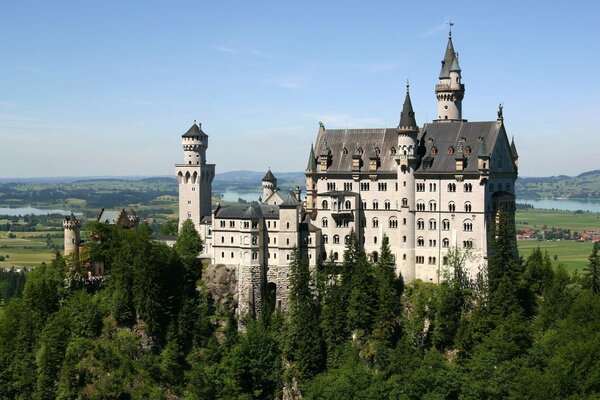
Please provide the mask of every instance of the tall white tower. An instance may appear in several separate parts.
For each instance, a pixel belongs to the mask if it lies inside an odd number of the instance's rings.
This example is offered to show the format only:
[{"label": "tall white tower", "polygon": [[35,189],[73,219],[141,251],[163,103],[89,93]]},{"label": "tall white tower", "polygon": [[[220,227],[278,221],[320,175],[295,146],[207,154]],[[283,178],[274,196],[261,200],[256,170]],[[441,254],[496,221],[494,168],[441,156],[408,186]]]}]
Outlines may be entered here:
[{"label": "tall white tower", "polygon": [[79,255],[79,248],[81,241],[80,231],[81,225],[80,221],[79,221],[72,212],[69,216],[65,217],[63,221],[64,235],[64,255],[65,257],[73,255],[77,258]]},{"label": "tall white tower", "polygon": [[398,149],[396,160],[398,167],[398,183],[400,202],[400,209],[398,217],[400,224],[399,252],[396,257],[400,271],[407,282],[414,280],[416,275],[415,266],[415,245],[416,241],[415,234],[415,180],[414,173],[419,161],[417,136],[419,131],[416,121],[410,97],[409,88],[407,83],[407,90],[402,112],[397,130],[398,134]]},{"label": "tall white tower", "polygon": [[184,163],[175,165],[177,180],[179,184],[179,227],[187,218],[193,221],[197,231],[200,232],[200,222],[203,217],[211,216],[212,208],[211,204],[212,196],[212,183],[215,173],[215,164],[206,164],[206,152],[208,145],[208,136],[202,131],[201,124],[194,123],[187,132],[182,135],[182,144],[184,152]]},{"label": "tall white tower", "polygon": [[461,80],[461,70],[459,66],[458,53],[455,52],[452,41],[452,34],[450,29],[448,42],[439,77],[439,82],[436,86],[435,91],[438,102],[438,118],[435,122],[440,122],[463,121],[462,116],[462,100],[464,96],[465,87]]}]

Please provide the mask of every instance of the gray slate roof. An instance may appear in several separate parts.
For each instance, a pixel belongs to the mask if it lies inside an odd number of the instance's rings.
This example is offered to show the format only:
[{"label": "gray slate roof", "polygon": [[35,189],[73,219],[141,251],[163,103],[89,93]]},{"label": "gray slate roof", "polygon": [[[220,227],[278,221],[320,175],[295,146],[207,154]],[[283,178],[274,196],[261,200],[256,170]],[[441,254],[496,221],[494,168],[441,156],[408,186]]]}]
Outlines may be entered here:
[{"label": "gray slate roof", "polygon": [[182,135],[182,137],[191,137],[208,136],[203,132],[201,128],[201,124],[198,124],[194,123],[189,129],[187,132]]},{"label": "gray slate roof", "polygon": [[450,74],[449,75],[450,71],[452,64],[455,57],[455,52],[452,41],[451,37],[449,37],[444,57],[442,61],[442,65],[439,77],[440,79],[445,78],[449,78]]},{"label": "gray slate roof", "polygon": [[216,218],[223,219],[243,219],[258,220],[261,216],[267,219],[279,219],[279,206],[253,203],[249,205],[236,205],[220,208],[216,213]]},{"label": "gray slate roof", "polygon": [[[379,171],[387,171],[391,172],[396,171],[396,163],[390,151],[392,147],[396,150],[398,141],[398,134],[396,128],[385,128],[381,129],[335,129],[319,130],[316,142],[319,153],[324,147],[324,139],[326,142],[326,146],[331,150],[331,159],[332,163],[328,169],[329,172],[349,172],[352,168],[352,158],[359,148],[363,150],[362,160],[363,166],[361,170],[364,171],[368,168],[369,162],[369,156],[374,148],[380,149],[380,166]],[[345,148],[349,151],[343,156],[342,151]]]},{"label": "gray slate roof", "polygon": [[102,210],[102,211],[98,218],[98,222],[112,224],[116,224],[122,211],[123,210]]},{"label": "gray slate roof", "polygon": [[314,147],[311,143],[311,148],[307,165],[307,171],[315,171],[317,167],[316,159],[314,151]]},{"label": "gray slate roof", "polygon": [[[422,147],[423,157],[431,157],[431,167],[423,162],[416,172],[437,173],[455,173],[456,156],[460,156],[460,145],[462,145],[463,154],[466,160],[466,166],[463,172],[478,172],[477,158],[481,151],[488,153],[493,153],[494,147],[501,131],[502,123],[498,121],[474,122],[457,121],[449,123],[433,123],[425,124],[421,130],[418,138],[423,143]],[[447,150],[451,145],[455,150],[455,154],[448,154]],[[435,146],[438,151],[436,155],[431,155],[431,149]],[[470,153],[466,155],[465,148],[470,147]],[[428,139],[433,139],[432,143]],[[485,146],[485,150],[480,149]]]},{"label": "gray slate roof", "polygon": [[[463,149],[468,146],[471,150],[470,154],[465,155],[467,162],[465,172],[478,172],[477,157],[480,152],[482,144],[480,137],[484,139],[485,152],[492,153],[503,123],[497,121],[472,122],[462,121],[455,121],[450,123],[440,122],[425,124],[419,133],[418,138],[421,144],[420,155],[425,158],[430,156],[430,163],[422,163],[416,172],[439,173],[454,173],[456,157],[458,152],[459,143],[463,137],[462,145]],[[363,148],[361,172],[368,171],[369,156],[373,148],[378,148],[380,152],[380,166],[377,172],[397,172],[397,165],[393,155],[389,149],[397,147],[398,137],[397,128],[384,128],[382,129],[344,129],[320,130],[317,136],[317,142],[320,150],[324,145],[324,139],[331,152],[331,163],[327,172],[349,172],[352,168],[352,154],[356,154],[356,148]],[[450,145],[457,150],[454,154],[448,155],[447,150]],[[438,151],[436,155],[431,155],[431,149],[434,145]],[[343,154],[344,147],[348,150],[348,154]],[[429,142],[430,137],[434,142]]]},{"label": "gray slate roof", "polygon": [[275,177],[272,173],[270,169],[269,169],[265,176],[263,177],[262,181],[272,182],[276,182],[277,180]]},{"label": "gray slate roof", "polygon": [[399,127],[406,128],[413,128],[417,129],[417,125],[410,97],[410,94],[408,90],[408,84],[407,86],[407,90],[399,123]]}]

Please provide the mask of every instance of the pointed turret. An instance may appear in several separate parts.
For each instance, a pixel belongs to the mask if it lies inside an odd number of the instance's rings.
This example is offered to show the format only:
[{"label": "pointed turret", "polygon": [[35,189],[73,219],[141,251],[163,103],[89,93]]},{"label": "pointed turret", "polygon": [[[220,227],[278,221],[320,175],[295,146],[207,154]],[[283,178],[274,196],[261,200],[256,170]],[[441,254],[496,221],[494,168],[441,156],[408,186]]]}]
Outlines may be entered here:
[{"label": "pointed turret", "polygon": [[456,55],[452,41],[451,32],[450,32],[444,58],[441,62],[442,65],[439,77],[439,79],[445,79],[449,78],[449,72]]},{"label": "pointed turret", "polygon": [[312,143],[311,142],[311,147],[308,161],[306,170],[309,171],[316,171],[317,166],[315,153],[314,152],[314,147]]},{"label": "pointed turret", "polygon": [[277,185],[277,180],[269,168],[268,172],[266,174],[262,180],[262,184],[263,192],[262,201],[264,202],[276,191]]},{"label": "pointed turret", "polygon": [[407,88],[403,108],[400,119],[398,127],[399,130],[406,131],[418,130],[417,126],[410,96],[409,88],[409,84],[407,82]]},{"label": "pointed turret", "polygon": [[518,159],[519,157],[514,140],[514,137],[512,137],[511,146],[510,145],[512,158],[516,168],[517,166],[518,168]]},{"label": "pointed turret", "polygon": [[[435,121],[440,122],[463,121],[462,116],[462,100],[464,96],[465,88],[461,81],[461,72],[458,55],[455,51],[452,40],[452,32],[450,31],[446,48],[439,77],[439,82],[435,88],[436,95],[438,102],[438,117]],[[450,22],[450,26],[454,25]]]}]

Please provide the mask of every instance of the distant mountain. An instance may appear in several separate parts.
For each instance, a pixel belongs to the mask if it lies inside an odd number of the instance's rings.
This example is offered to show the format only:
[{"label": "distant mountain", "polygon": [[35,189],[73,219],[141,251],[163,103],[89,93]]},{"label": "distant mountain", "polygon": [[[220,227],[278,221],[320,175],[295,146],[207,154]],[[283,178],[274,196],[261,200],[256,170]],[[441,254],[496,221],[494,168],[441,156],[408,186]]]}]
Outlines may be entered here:
[{"label": "distant mountain", "polygon": [[[239,170],[241,171],[232,171],[216,174],[214,182],[247,183],[260,184],[266,172],[262,172]],[[273,171],[273,173],[277,179],[278,183],[283,182],[296,181],[305,179],[304,173],[300,172],[289,172],[285,173]]]},{"label": "distant mountain", "polygon": [[595,170],[582,173],[574,177],[563,175],[547,177],[521,177],[517,180],[515,189],[517,197],[533,199],[538,198],[562,198],[585,199],[600,199],[600,170]]}]

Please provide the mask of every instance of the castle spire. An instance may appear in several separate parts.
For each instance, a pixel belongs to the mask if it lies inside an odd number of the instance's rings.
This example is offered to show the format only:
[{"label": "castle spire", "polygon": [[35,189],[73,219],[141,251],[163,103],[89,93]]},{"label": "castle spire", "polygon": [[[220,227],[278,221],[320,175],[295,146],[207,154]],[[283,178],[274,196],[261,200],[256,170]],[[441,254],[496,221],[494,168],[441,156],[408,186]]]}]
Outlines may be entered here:
[{"label": "castle spire", "polygon": [[316,171],[317,166],[316,161],[316,157],[314,151],[314,147],[312,143],[311,142],[311,147],[310,151],[309,158],[306,171]]},{"label": "castle spire", "polygon": [[438,117],[437,122],[463,121],[462,116],[462,101],[465,89],[462,83],[461,70],[459,64],[458,53],[455,52],[454,46],[452,40],[452,33],[451,29],[453,24],[450,20],[449,25],[449,36],[439,76],[439,82],[435,88],[436,95],[438,102]]},{"label": "castle spire", "polygon": [[411,100],[410,95],[410,86],[407,80],[406,90],[406,94],[402,111],[398,127],[399,130],[417,130],[418,128],[416,122]]}]

